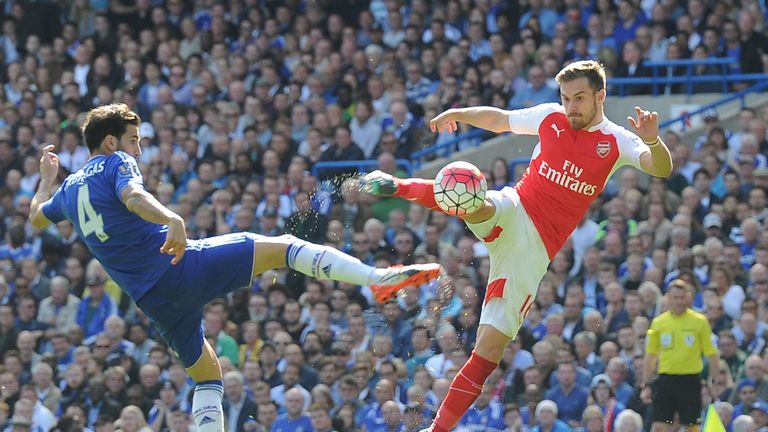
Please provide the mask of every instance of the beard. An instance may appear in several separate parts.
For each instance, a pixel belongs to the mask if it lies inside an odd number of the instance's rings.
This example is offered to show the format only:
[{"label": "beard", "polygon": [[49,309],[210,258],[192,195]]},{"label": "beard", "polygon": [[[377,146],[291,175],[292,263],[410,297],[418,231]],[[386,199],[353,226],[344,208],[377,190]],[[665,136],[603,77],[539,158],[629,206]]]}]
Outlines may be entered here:
[{"label": "beard", "polygon": [[572,129],[576,130],[583,129],[593,121],[596,115],[597,104],[594,100],[591,112],[577,115],[578,116],[572,116],[568,115],[568,120],[570,125]]}]

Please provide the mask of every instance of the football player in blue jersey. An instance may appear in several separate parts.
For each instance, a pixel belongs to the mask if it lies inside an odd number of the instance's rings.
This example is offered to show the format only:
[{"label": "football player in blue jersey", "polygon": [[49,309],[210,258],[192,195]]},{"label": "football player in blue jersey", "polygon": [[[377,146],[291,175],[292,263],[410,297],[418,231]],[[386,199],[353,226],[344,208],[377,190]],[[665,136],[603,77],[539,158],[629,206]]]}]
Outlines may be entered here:
[{"label": "football player in blue jersey", "polygon": [[421,284],[437,279],[442,271],[438,263],[375,269],[333,248],[314,244],[290,236],[266,237],[250,233],[236,233],[199,240],[187,240],[184,219],[162,204],[144,188],[143,179],[135,159],[141,155],[139,128],[141,119],[123,103],[97,107],[88,113],[82,128],[84,140],[90,152],[90,158],[80,170],[72,174],[51,194],[59,167],[59,159],[50,144],[41,151],[39,188],[32,201],[30,218],[34,227],[39,228],[67,219],[111,277],[142,309],[179,356],[189,374],[197,383],[193,401],[193,416],[198,432],[222,431],[222,372],[214,349],[205,341],[202,329],[202,310],[207,302],[251,283],[253,277],[269,269],[288,267],[312,277],[370,286],[380,301],[390,300],[401,287]]}]

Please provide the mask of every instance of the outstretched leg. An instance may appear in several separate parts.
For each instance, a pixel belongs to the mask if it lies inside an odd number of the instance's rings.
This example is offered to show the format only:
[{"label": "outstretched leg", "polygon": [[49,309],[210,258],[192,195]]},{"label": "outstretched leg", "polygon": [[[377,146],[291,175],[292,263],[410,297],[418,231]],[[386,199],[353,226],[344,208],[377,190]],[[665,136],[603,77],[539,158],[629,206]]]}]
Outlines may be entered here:
[{"label": "outstretched leg", "polygon": [[475,347],[468,361],[462,367],[452,381],[449,391],[439,409],[429,431],[436,432],[447,432],[454,428],[460,419],[478,397],[486,380],[496,368],[502,356],[504,347],[508,344],[511,338],[490,325],[480,324]]},{"label": "outstretched leg", "polygon": [[277,237],[266,237],[258,236],[255,241],[253,277],[270,269],[288,267],[316,279],[329,279],[353,284],[370,286],[378,302],[384,303],[393,297],[401,289],[410,285],[420,285],[436,279],[440,276],[442,269],[439,264],[424,264],[408,266],[396,266],[383,269],[374,268],[363,263],[359,260],[332,247],[310,243],[289,235]]},{"label": "outstretched leg", "polygon": [[[424,207],[445,213],[437,204],[434,195],[434,180],[430,180],[419,178],[400,179],[379,170],[366,174],[361,180],[362,190],[372,195],[385,197],[390,196],[402,198],[419,204]],[[495,213],[495,204],[486,197],[483,207],[474,212],[459,217],[469,223],[480,223],[491,219]]]},{"label": "outstretched leg", "polygon": [[215,351],[205,339],[201,356],[196,363],[186,369],[191,378],[196,382],[192,405],[192,416],[198,432],[224,432],[222,403],[223,393],[223,381],[221,368]]},{"label": "outstretched leg", "polygon": [[402,198],[419,204],[429,209],[442,211],[438,206],[435,200],[433,186],[434,188],[434,180],[430,180],[418,178],[401,179],[378,170],[376,170],[363,177],[362,182],[364,191],[376,196],[392,196]]}]

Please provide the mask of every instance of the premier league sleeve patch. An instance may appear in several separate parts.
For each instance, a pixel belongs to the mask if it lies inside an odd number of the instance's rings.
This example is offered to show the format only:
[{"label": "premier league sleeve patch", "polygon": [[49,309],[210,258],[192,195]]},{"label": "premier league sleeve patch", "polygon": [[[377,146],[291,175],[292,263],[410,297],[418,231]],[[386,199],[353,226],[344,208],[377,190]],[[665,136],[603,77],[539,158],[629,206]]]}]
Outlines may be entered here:
[{"label": "premier league sleeve patch", "polygon": [[141,178],[141,173],[140,173],[137,165],[126,161],[121,164],[118,168],[118,173],[120,176]]}]

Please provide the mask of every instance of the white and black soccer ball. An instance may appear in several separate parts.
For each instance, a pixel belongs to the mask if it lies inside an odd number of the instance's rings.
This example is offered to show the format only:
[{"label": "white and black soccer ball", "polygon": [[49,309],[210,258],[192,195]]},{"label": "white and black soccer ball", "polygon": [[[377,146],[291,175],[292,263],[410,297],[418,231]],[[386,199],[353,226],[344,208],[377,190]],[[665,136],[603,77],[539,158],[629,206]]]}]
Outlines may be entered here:
[{"label": "white and black soccer ball", "polygon": [[449,215],[461,216],[473,213],[482,207],[487,190],[487,182],[484,175],[477,167],[470,163],[458,160],[447,165],[440,170],[435,178],[434,189],[435,200],[440,208]]}]

